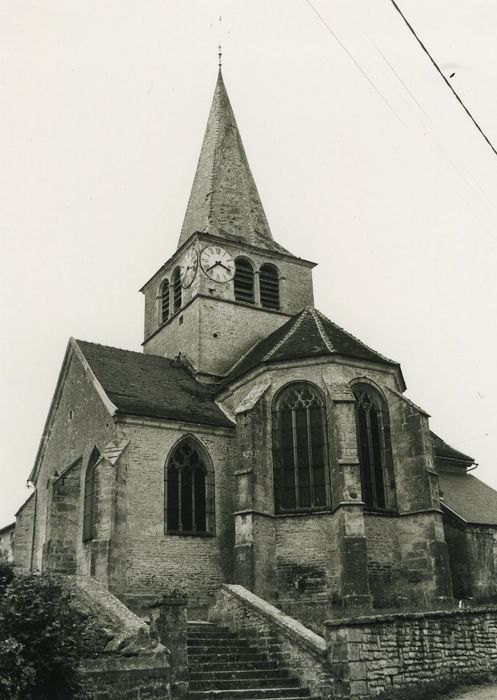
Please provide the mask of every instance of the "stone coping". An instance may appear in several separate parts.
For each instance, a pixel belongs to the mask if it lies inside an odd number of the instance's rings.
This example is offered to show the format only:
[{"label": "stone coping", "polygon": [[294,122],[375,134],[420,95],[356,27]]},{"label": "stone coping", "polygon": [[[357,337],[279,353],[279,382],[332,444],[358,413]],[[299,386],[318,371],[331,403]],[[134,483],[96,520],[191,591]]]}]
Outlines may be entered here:
[{"label": "stone coping", "polygon": [[342,618],[334,620],[328,620],[324,622],[325,627],[348,627],[379,624],[394,622],[441,618],[445,618],[453,616],[478,615],[492,613],[497,614],[497,605],[487,605],[489,606],[458,608],[447,610],[414,611],[408,612],[388,613],[373,615],[367,615],[354,618]]},{"label": "stone coping", "polygon": [[233,596],[238,599],[277,626],[298,645],[307,647],[309,651],[321,657],[326,656],[326,643],[325,639],[307,628],[303,624],[287,615],[274,606],[257,596],[240,585],[230,584],[223,584],[221,588],[228,592]]}]

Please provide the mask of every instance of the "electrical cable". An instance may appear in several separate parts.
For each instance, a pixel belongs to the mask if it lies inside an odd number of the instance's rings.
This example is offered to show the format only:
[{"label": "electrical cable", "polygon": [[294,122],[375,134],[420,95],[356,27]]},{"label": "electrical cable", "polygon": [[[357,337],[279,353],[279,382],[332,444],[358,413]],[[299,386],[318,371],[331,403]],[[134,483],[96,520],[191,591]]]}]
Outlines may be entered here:
[{"label": "electrical cable", "polygon": [[436,62],[423,42],[419,37],[414,29],[405,16],[395,0],[390,0],[391,3],[400,15],[411,32],[423,50],[426,54],[437,71],[465,111],[477,129],[495,154],[497,156],[497,151],[476,120],[457,93]]}]

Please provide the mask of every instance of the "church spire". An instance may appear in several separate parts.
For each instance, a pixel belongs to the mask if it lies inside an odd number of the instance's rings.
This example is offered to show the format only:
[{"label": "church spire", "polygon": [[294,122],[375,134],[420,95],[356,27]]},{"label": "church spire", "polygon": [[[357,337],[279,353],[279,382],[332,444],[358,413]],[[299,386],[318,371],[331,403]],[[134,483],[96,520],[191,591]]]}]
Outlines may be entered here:
[{"label": "church spire", "polygon": [[182,245],[196,232],[204,232],[271,250],[285,250],[273,240],[269,226],[246,156],[240,135],[223,80],[219,56],[219,71],[211,108],[195,176],[183,224],[178,246]]}]

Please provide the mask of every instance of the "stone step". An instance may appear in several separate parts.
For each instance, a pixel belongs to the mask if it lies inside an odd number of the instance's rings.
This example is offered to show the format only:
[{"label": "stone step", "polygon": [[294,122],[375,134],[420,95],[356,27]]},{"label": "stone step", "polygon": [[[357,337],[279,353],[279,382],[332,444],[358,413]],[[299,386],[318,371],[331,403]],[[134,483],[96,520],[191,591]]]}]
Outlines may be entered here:
[{"label": "stone step", "polygon": [[[247,636],[240,637],[211,623],[188,623],[187,636],[189,670],[190,668],[189,700],[254,700],[258,699],[277,700],[321,700],[315,696],[311,697],[309,689],[300,687],[298,679],[290,674],[289,669],[278,667],[274,660],[268,660],[263,652],[254,646],[255,638]],[[267,651],[277,653],[279,649],[278,645],[269,644]]]},{"label": "stone step", "polygon": [[197,662],[196,658],[194,662],[191,658],[189,664],[190,668],[200,672],[209,671],[217,672],[220,671],[232,672],[233,669],[241,671],[251,671],[254,669],[266,670],[270,671],[279,669],[279,667],[272,661],[261,660],[261,656],[257,656],[254,660],[250,661],[238,662],[234,665],[229,661],[213,661],[212,657],[208,657],[206,661]]},{"label": "stone step", "polygon": [[189,653],[189,667],[195,667],[199,664],[222,663],[222,662],[239,665],[240,664],[261,662],[261,654],[244,650],[241,653],[235,652],[210,653],[194,654]]},{"label": "stone step", "polygon": [[238,644],[247,644],[246,640],[242,640],[234,636],[231,638],[224,636],[219,636],[207,638],[205,637],[192,637],[188,636],[187,643],[189,647],[204,646],[229,646],[235,643]]},{"label": "stone step", "polygon": [[211,679],[194,680],[190,677],[190,690],[206,690],[211,688],[219,690],[230,689],[241,689],[246,690],[272,688],[276,687],[281,688],[291,688],[301,690],[298,681],[294,678],[271,678],[257,677],[248,679],[242,678],[220,679],[215,677]]},{"label": "stone step", "polygon": [[190,672],[190,680],[194,681],[209,680],[213,679],[226,680],[232,679],[249,680],[256,678],[274,678],[272,679],[288,678],[290,674],[287,669],[273,668],[268,668],[264,669],[259,667],[246,670],[230,667],[223,670],[196,670]]},{"label": "stone step", "polygon": [[235,689],[219,690],[194,690],[189,692],[188,696],[188,700],[206,700],[213,699],[232,700],[247,700],[271,698],[273,700],[295,700],[303,698],[310,700],[311,697],[308,689],[300,688],[285,688],[278,687],[274,688]]}]

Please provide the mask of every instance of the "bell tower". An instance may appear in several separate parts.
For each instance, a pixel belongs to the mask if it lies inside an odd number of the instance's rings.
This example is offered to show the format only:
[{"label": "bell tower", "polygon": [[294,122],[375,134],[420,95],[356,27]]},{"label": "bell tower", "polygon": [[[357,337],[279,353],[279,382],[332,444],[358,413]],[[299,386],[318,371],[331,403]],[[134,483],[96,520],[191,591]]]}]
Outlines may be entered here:
[{"label": "bell tower", "polygon": [[176,251],[142,288],[145,299],[145,325],[144,352],[173,358],[180,353],[191,365],[199,378],[208,381],[219,381],[245,352],[304,308],[313,304],[312,273],[314,263],[295,257],[274,240],[250,169],[220,68],[199,159]]}]

